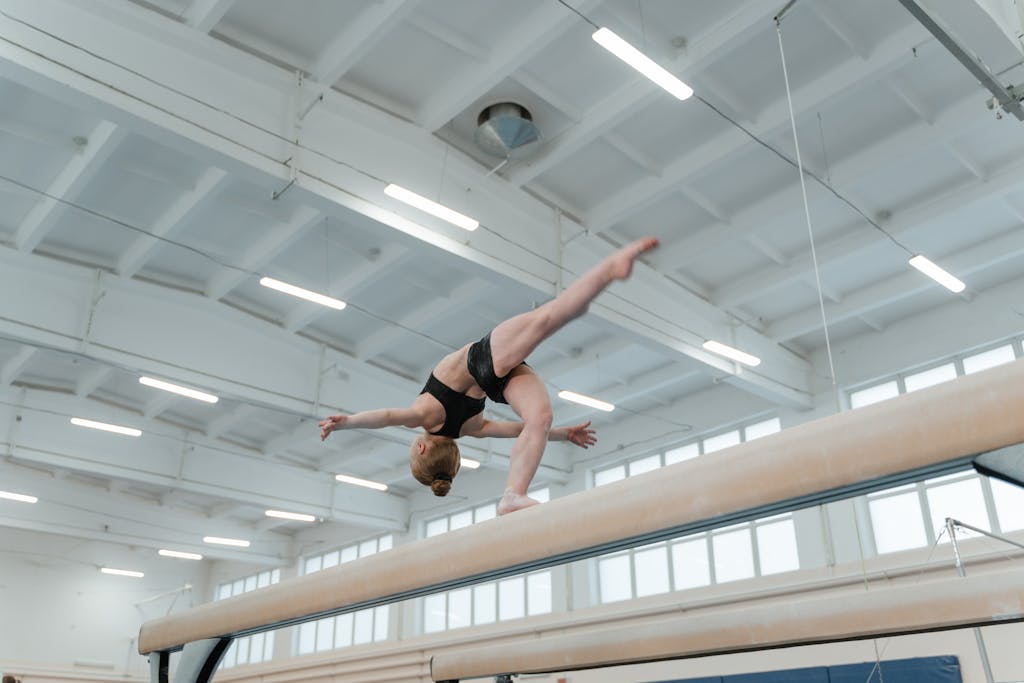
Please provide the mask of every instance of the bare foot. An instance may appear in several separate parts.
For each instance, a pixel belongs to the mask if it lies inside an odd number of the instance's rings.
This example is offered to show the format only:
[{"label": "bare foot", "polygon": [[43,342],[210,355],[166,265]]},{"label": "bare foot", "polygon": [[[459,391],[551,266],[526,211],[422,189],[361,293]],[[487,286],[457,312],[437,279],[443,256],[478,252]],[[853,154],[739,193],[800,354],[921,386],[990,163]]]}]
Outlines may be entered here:
[{"label": "bare foot", "polygon": [[630,276],[635,261],[640,255],[657,247],[660,243],[656,238],[648,237],[636,241],[622,248],[607,258],[612,279],[624,280]]},{"label": "bare foot", "polygon": [[515,511],[534,506],[539,504],[539,501],[532,499],[525,495],[516,493],[510,489],[506,489],[503,496],[499,502],[497,508],[497,514],[501,516]]}]

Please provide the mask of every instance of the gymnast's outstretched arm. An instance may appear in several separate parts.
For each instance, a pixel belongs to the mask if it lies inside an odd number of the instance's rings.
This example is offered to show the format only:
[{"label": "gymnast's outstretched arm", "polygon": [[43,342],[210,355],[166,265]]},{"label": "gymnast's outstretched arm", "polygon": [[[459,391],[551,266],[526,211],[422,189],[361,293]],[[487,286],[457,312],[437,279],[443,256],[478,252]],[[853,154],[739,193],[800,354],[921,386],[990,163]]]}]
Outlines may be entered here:
[{"label": "gymnast's outstretched arm", "polygon": [[[596,443],[595,431],[590,427],[591,421],[573,426],[550,429],[548,433],[548,441],[568,441],[585,449]],[[489,437],[502,438],[516,438],[522,430],[523,422],[495,421],[483,419],[478,426],[467,430],[463,435],[481,438]]]},{"label": "gymnast's outstretched arm", "polygon": [[403,426],[413,428],[424,426],[425,416],[422,411],[413,406],[405,408],[395,408],[379,409],[361,412],[350,415],[333,415],[319,422],[322,440],[326,439],[331,432],[343,429],[374,429],[392,426]]}]

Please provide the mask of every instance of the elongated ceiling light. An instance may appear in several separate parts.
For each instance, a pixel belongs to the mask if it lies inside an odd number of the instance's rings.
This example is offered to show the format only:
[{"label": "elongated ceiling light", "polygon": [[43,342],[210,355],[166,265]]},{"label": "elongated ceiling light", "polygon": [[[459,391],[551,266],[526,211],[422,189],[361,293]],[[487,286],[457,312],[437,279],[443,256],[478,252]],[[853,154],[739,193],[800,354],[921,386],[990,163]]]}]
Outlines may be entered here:
[{"label": "elongated ceiling light", "polygon": [[593,40],[617,57],[680,100],[685,100],[692,96],[694,90],[648,57],[639,50],[606,27],[602,27],[592,34]]},{"label": "elongated ceiling light", "polygon": [[703,348],[707,350],[752,367],[756,367],[761,363],[761,359],[755,356],[735,348],[713,340],[708,340],[703,343]]},{"label": "elongated ceiling light", "polygon": [[267,509],[264,514],[268,517],[291,520],[295,521],[312,522],[316,521],[316,517],[312,515]]},{"label": "elongated ceiling light", "polygon": [[9,500],[27,503],[37,503],[38,498],[34,496],[4,491],[0,491],[0,499],[7,499]]},{"label": "elongated ceiling light", "polygon": [[465,457],[461,457],[460,461],[462,467],[466,467],[468,469],[477,469],[481,466],[481,462]]},{"label": "elongated ceiling light", "polygon": [[478,221],[398,185],[390,184],[384,188],[384,193],[391,197],[455,225],[468,231],[474,231],[480,226]]},{"label": "elongated ceiling light", "polygon": [[203,555],[196,553],[192,553],[165,549],[161,549],[157,552],[160,556],[174,558],[192,560],[198,561],[203,559]]},{"label": "elongated ceiling light", "polygon": [[386,491],[389,487],[385,484],[376,482],[344,474],[336,474],[335,479],[340,482],[347,483],[372,489],[380,491]]},{"label": "elongated ceiling light", "polygon": [[203,543],[241,547],[248,547],[252,544],[248,540],[244,540],[220,537],[207,536],[203,538]]},{"label": "elongated ceiling light", "polygon": [[262,286],[302,299],[337,310],[342,310],[346,307],[346,303],[338,299],[321,294],[269,277],[262,277],[259,282]]},{"label": "elongated ceiling light", "polygon": [[558,393],[559,398],[603,411],[610,412],[614,410],[615,406],[610,403],[588,396],[571,391],[563,390]]},{"label": "elongated ceiling light", "polygon": [[940,267],[922,255],[916,255],[909,260],[909,264],[951,291],[955,293],[963,292],[966,287],[965,283]]},{"label": "elongated ceiling light", "polygon": [[70,421],[74,425],[98,430],[111,432],[119,434],[137,437],[142,434],[141,430],[134,428],[111,424],[75,417],[72,417]]},{"label": "elongated ceiling light", "polygon": [[217,403],[219,399],[217,396],[193,389],[150,377],[144,376],[139,378],[139,383],[147,386],[194,399],[210,404]]},{"label": "elongated ceiling light", "polygon": [[144,578],[144,572],[106,567],[101,567],[100,572],[105,574],[123,576],[138,578]]}]

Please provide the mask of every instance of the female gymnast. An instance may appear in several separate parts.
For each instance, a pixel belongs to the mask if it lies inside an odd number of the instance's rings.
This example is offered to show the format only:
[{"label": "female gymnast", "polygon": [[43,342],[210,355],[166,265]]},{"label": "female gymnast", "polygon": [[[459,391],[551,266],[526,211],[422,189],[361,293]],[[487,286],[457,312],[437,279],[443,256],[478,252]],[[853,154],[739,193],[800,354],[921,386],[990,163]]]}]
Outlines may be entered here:
[{"label": "female gymnast", "polygon": [[[647,238],[631,243],[605,258],[552,300],[531,311],[516,316],[497,325],[490,334],[445,356],[434,368],[424,388],[409,408],[369,410],[351,415],[333,415],[319,422],[322,441],[334,430],[400,426],[425,429],[411,444],[410,460],[413,476],[440,497],[447,494],[460,467],[460,454],[455,439],[463,436],[516,438],[511,451],[506,488],[496,511],[501,515],[538,504],[526,494],[544,452],[546,441],[568,441],[584,449],[597,442],[589,422],[552,430],[552,410],[546,386],[525,362],[531,351],[567,323],[585,313],[590,303],[613,281],[627,279],[637,258],[658,245],[656,238]],[[523,422],[491,421],[482,416],[485,398],[510,405]]]}]

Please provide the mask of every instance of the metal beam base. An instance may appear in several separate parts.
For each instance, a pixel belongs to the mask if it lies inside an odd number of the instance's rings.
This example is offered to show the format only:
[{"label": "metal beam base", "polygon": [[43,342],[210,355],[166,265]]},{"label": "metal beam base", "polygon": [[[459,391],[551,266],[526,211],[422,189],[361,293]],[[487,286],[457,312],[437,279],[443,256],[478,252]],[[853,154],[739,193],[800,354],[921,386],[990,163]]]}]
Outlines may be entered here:
[{"label": "metal beam base", "polygon": [[[174,683],[209,683],[223,656],[232,642],[232,638],[216,638],[197,641],[185,644],[174,677]],[[169,683],[169,669],[170,651],[158,651],[150,654],[149,659],[151,674],[151,683]]]},{"label": "metal beam base", "polygon": [[981,474],[997,478],[1020,487],[1024,487],[1024,446],[1014,446],[993,451],[980,455],[973,460],[974,469]]}]

